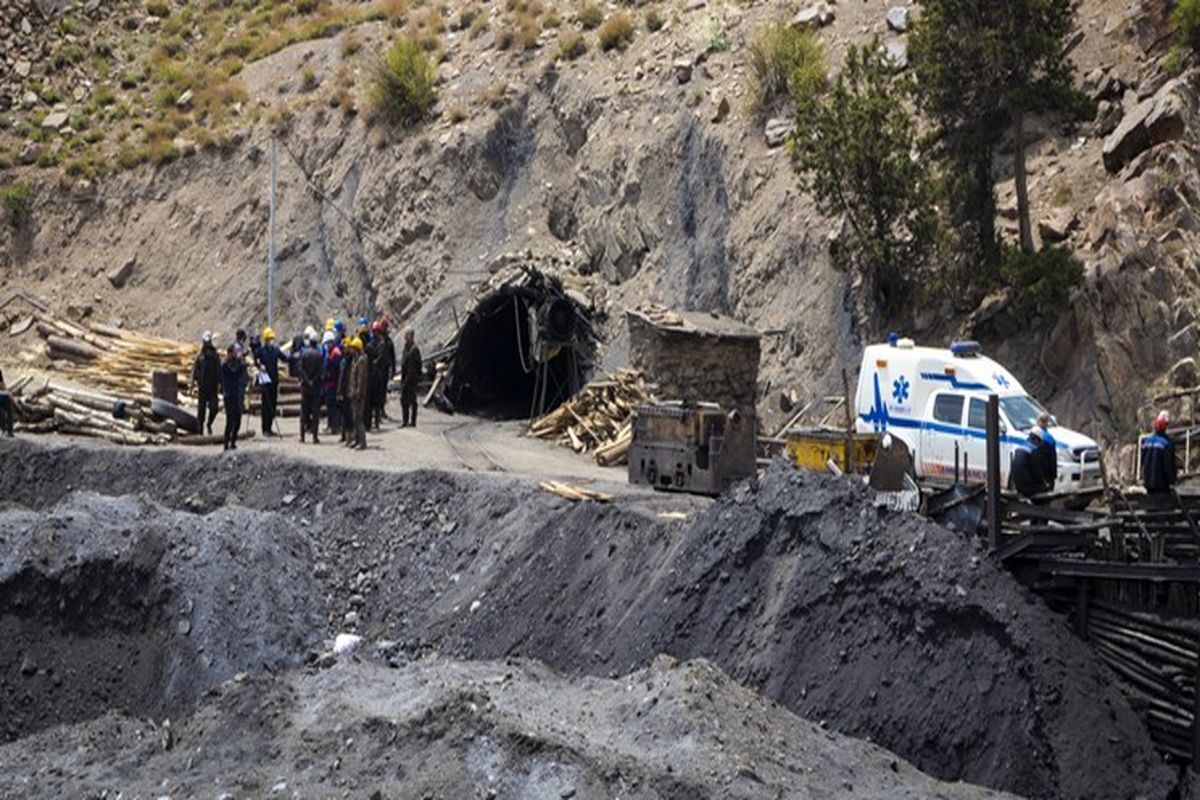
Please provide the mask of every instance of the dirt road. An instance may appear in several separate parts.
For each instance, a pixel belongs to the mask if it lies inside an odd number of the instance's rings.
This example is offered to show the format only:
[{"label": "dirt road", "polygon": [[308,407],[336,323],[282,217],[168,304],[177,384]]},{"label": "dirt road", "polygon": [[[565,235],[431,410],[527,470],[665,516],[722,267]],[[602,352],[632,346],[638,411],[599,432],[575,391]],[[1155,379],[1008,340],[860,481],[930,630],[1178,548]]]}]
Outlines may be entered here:
[{"label": "dirt road", "polygon": [[[418,427],[401,429],[398,424],[399,408],[393,403],[388,407],[393,420],[385,420],[380,433],[367,433],[367,451],[354,451],[342,446],[337,436],[322,433],[319,445],[299,443],[298,420],[292,418],[279,420],[282,438],[262,438],[260,418],[250,417],[243,423],[256,431],[255,437],[239,445],[239,453],[270,452],[331,466],[388,471],[408,471],[422,469],[437,469],[455,472],[493,472],[520,476],[606,484],[606,490],[626,483],[624,467],[605,468],[598,466],[590,456],[576,454],[567,448],[525,435],[525,423],[514,421],[493,421],[465,415],[448,415],[433,409],[421,409]],[[187,447],[188,451],[222,455],[220,445],[205,448]],[[223,425],[223,418],[219,417],[213,431]]]}]

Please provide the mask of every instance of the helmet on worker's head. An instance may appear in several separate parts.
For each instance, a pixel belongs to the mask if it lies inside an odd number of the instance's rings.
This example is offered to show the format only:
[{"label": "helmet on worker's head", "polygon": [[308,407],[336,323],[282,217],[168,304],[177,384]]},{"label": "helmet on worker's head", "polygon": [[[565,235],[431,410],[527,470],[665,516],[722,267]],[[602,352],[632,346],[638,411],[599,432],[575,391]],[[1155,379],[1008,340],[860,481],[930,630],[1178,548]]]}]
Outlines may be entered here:
[{"label": "helmet on worker's head", "polygon": [[1166,431],[1170,423],[1170,414],[1165,410],[1161,410],[1154,421],[1154,430],[1161,433]]},{"label": "helmet on worker's head", "polygon": [[362,341],[359,337],[355,336],[349,339],[347,343],[350,349],[356,351],[361,351],[363,347]]},{"label": "helmet on worker's head", "polygon": [[365,317],[361,317],[358,321],[358,332],[365,332],[369,330],[369,320]]},{"label": "helmet on worker's head", "polygon": [[335,334],[331,331],[325,331],[321,341],[326,344],[333,343],[335,340]]},{"label": "helmet on worker's head", "polygon": [[382,322],[377,320],[378,321],[373,322],[371,328],[372,331],[377,333],[382,331],[383,327]]},{"label": "helmet on worker's head", "polygon": [[345,332],[346,328],[345,323],[341,320],[337,320],[334,325],[333,328],[337,333],[341,334]]},{"label": "helmet on worker's head", "polygon": [[324,329],[326,331],[333,331],[335,324],[335,320],[332,318],[328,318],[325,322]]},{"label": "helmet on worker's head", "polygon": [[380,329],[384,333],[388,332],[390,323],[388,318],[386,315],[381,317],[379,321]]},{"label": "helmet on worker's head", "polygon": [[213,332],[205,330],[202,335],[202,342],[206,344],[212,344],[214,337]]},{"label": "helmet on worker's head", "polygon": [[275,338],[275,334],[272,328],[268,326],[263,329],[262,336],[263,341],[273,340]]},{"label": "helmet on worker's head", "polygon": [[317,341],[318,337],[317,330],[312,326],[310,325],[305,328],[304,332],[304,336],[306,340],[311,341]]}]

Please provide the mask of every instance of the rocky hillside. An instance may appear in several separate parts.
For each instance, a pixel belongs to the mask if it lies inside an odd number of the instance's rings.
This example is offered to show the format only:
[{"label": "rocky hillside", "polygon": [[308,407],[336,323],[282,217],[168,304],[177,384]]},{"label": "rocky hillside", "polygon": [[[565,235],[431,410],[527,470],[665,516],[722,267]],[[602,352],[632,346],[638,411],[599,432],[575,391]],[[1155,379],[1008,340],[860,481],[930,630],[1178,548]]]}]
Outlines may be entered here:
[{"label": "rocky hillside", "polygon": [[[632,5],[444,2],[201,3],[132,0],[59,9],[45,0],[2,0],[0,65],[0,154],[9,220],[0,227],[0,293],[27,288],[84,314],[191,338],[204,328],[261,323],[264,319],[269,155],[274,135],[279,153],[278,309],[286,331],[333,312],[350,315],[378,307],[435,342],[449,335],[471,289],[506,257],[564,258],[608,290],[610,365],[624,358],[622,309],[648,297],[668,305],[728,312],[767,332],[760,390],[767,413],[782,389],[807,397],[840,390],[842,366],[854,368],[862,342],[887,328],[829,256],[840,226],[818,215],[798,187],[784,146],[789,109],[752,110],[747,47],[764,22],[783,19],[818,27],[835,70],[846,45],[878,35],[901,62],[905,52],[906,0],[813,6],[808,3],[659,0]],[[1099,101],[1096,121],[1073,129],[1045,120],[1030,151],[1031,191],[1040,239],[1067,242],[1087,265],[1086,283],[1061,314],[1031,320],[1017,317],[1001,294],[964,309],[952,297],[913,312],[912,335],[932,342],[962,334],[977,336],[1066,419],[1112,437],[1132,433],[1141,409],[1162,383],[1200,384],[1194,361],[1200,323],[1193,324],[1200,279],[1194,268],[1196,72],[1168,76],[1161,3],[1083,0],[1072,54],[1081,85]],[[411,131],[395,132],[375,122],[366,93],[371,66],[399,30],[438,53],[439,100],[433,120]],[[604,49],[598,29],[624,15],[632,25],[628,45]],[[1001,186],[1001,222],[1016,235],[1011,180]]]}]

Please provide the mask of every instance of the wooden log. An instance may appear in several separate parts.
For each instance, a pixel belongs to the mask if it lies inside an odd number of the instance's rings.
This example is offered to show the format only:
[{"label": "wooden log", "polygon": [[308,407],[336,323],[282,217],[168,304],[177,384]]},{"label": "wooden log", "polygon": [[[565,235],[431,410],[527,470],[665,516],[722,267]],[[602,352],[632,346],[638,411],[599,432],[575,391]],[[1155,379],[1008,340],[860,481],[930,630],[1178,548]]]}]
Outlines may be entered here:
[{"label": "wooden log", "polygon": [[1177,647],[1170,643],[1141,632],[1113,624],[1102,619],[1089,619],[1089,627],[1112,639],[1126,644],[1132,649],[1154,654],[1158,658],[1182,669],[1194,670],[1196,663],[1195,653]]},{"label": "wooden log", "polygon": [[134,434],[136,431],[133,425],[124,421],[102,418],[94,415],[86,409],[78,406],[64,407],[55,402],[54,418],[61,424],[91,428],[116,433]]},{"label": "wooden log", "polygon": [[52,419],[33,422],[19,421],[15,423],[14,428],[16,432],[22,432],[39,434],[52,433],[57,430],[57,423]]},{"label": "wooden log", "polygon": [[47,339],[47,343],[50,349],[52,358],[56,356],[82,361],[93,361],[99,357],[100,351],[86,343],[54,335],[50,335]]},{"label": "wooden log", "polygon": [[65,397],[75,402],[89,407],[99,411],[106,411],[110,413],[119,398],[115,396],[78,388],[52,380],[47,385],[50,393]]},{"label": "wooden log", "polygon": [[95,333],[99,335],[114,339],[121,340],[126,338],[127,332],[123,329],[101,323],[92,323],[89,327]]},{"label": "wooden log", "polygon": [[85,436],[103,439],[117,444],[128,445],[146,445],[155,443],[154,439],[144,434],[130,434],[107,431],[101,429],[64,423],[60,423],[58,429],[60,433]]}]

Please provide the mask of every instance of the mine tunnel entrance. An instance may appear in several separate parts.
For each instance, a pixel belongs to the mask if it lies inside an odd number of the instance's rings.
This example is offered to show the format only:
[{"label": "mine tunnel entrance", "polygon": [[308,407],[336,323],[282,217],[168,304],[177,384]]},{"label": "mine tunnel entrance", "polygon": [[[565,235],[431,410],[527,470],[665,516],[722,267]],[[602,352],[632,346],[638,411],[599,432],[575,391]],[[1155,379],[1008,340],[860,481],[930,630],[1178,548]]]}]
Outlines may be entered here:
[{"label": "mine tunnel entrance", "polygon": [[594,344],[589,319],[579,305],[549,285],[535,286],[507,286],[480,299],[459,332],[455,354],[449,371],[446,395],[456,410],[499,419],[537,418],[560,405],[584,386],[591,372]]}]

